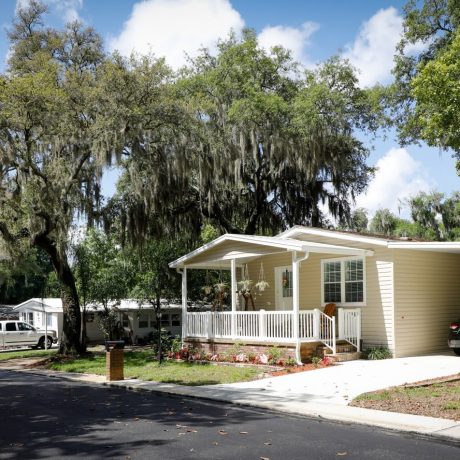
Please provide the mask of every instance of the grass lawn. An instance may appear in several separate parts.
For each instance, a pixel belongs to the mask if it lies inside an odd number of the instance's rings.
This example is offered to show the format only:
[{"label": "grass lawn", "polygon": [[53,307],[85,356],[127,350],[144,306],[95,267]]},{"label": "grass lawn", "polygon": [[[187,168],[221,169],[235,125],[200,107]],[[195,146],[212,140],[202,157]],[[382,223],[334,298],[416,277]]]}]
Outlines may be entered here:
[{"label": "grass lawn", "polygon": [[460,420],[460,375],[447,379],[441,379],[437,382],[429,381],[411,385],[396,387],[360,395],[352,401],[351,405],[360,407],[397,412],[458,420]]},{"label": "grass lawn", "polygon": [[23,350],[0,352],[0,361],[5,360],[20,358],[29,358],[44,357],[49,356],[56,353],[58,349],[43,350],[23,349]]},{"label": "grass lawn", "polygon": [[[254,380],[261,371],[251,367],[242,367],[208,364],[199,364],[180,362],[166,361],[160,366],[153,359],[153,352],[149,350],[138,350],[134,351],[125,351],[125,357],[124,372],[125,378],[137,378],[141,380],[188,385],[202,385],[226,383]],[[88,373],[105,375],[105,354],[94,354],[93,356],[50,363],[47,367],[54,370],[70,372]]]}]

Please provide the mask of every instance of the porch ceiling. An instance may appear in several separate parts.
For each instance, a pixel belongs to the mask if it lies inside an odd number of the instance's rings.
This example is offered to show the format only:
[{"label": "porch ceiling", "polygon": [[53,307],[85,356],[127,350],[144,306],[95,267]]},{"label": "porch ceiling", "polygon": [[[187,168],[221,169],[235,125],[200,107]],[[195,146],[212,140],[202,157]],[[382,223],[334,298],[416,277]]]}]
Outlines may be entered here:
[{"label": "porch ceiling", "polygon": [[357,255],[361,256],[372,255],[372,251],[361,249],[320,243],[310,242],[287,238],[242,235],[226,234],[186,255],[170,263],[170,268],[199,268],[203,269],[214,268],[230,268],[232,259],[235,259],[240,265],[262,256],[283,252],[316,253],[332,254],[341,256],[352,256]]}]

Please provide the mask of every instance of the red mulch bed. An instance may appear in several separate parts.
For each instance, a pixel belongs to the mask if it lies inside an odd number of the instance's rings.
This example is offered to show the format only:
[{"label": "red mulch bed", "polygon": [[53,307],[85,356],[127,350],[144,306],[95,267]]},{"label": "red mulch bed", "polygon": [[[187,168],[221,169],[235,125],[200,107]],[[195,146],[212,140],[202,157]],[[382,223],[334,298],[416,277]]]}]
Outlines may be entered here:
[{"label": "red mulch bed", "polygon": [[332,366],[334,364],[330,364],[326,366],[322,365],[315,366],[314,364],[310,363],[307,364],[304,364],[300,366],[287,367],[282,370],[270,372],[271,377],[272,376],[280,376],[287,375],[293,373],[303,372],[315,370],[323,368]]}]

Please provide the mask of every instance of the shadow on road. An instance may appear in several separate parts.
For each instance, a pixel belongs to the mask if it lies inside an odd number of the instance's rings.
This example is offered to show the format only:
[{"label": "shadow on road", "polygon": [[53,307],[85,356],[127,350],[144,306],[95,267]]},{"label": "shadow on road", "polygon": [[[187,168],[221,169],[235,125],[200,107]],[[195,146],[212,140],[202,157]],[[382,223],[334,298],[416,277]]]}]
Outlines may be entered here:
[{"label": "shadow on road", "polygon": [[162,446],[179,442],[178,433],[214,427],[217,433],[220,426],[238,425],[245,422],[264,419],[268,415],[236,409],[230,409],[224,405],[210,405],[180,398],[162,396],[151,393],[134,393],[115,388],[97,388],[84,384],[40,377],[22,372],[1,372],[0,377],[0,410],[2,414],[0,421],[0,459],[40,459],[58,456],[89,456],[98,458],[129,457],[134,451],[147,446]]}]

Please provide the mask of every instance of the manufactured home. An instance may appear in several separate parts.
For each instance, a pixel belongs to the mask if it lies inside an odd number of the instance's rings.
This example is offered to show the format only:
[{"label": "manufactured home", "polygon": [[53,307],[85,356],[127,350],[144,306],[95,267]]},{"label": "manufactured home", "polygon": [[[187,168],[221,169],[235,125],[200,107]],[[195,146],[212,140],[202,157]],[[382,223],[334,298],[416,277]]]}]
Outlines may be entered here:
[{"label": "manufactured home", "polygon": [[[32,298],[16,306],[13,310],[18,313],[21,320],[39,328],[46,328],[56,331],[59,340],[62,334],[63,320],[63,313],[62,302],[60,298]],[[122,300],[119,304],[112,306],[118,313],[120,322],[125,330],[128,331],[134,343],[142,342],[155,330],[156,320],[154,310],[146,305],[140,306],[137,302],[130,300]],[[169,331],[174,335],[181,335],[181,305],[162,302],[161,327]],[[86,308],[86,326],[88,341],[93,342],[100,342],[104,340],[104,336],[97,324],[97,316],[102,307],[91,305]]]},{"label": "manufactured home", "polygon": [[[338,343],[346,344],[358,353],[363,347],[386,346],[395,357],[413,356],[446,350],[449,323],[460,316],[460,242],[421,242],[390,239],[347,232],[296,226],[274,237],[253,236],[226,234],[171,263],[171,267],[182,272],[182,296],[183,338],[185,342],[209,351],[217,352],[239,341],[257,350],[274,345],[284,347],[298,362],[311,355],[318,346],[326,347],[333,354],[338,354]],[[228,311],[192,312],[187,309],[187,272],[198,269],[205,270],[230,270],[231,283],[229,287],[230,307]],[[332,315],[324,311],[326,305],[335,307]]]}]

